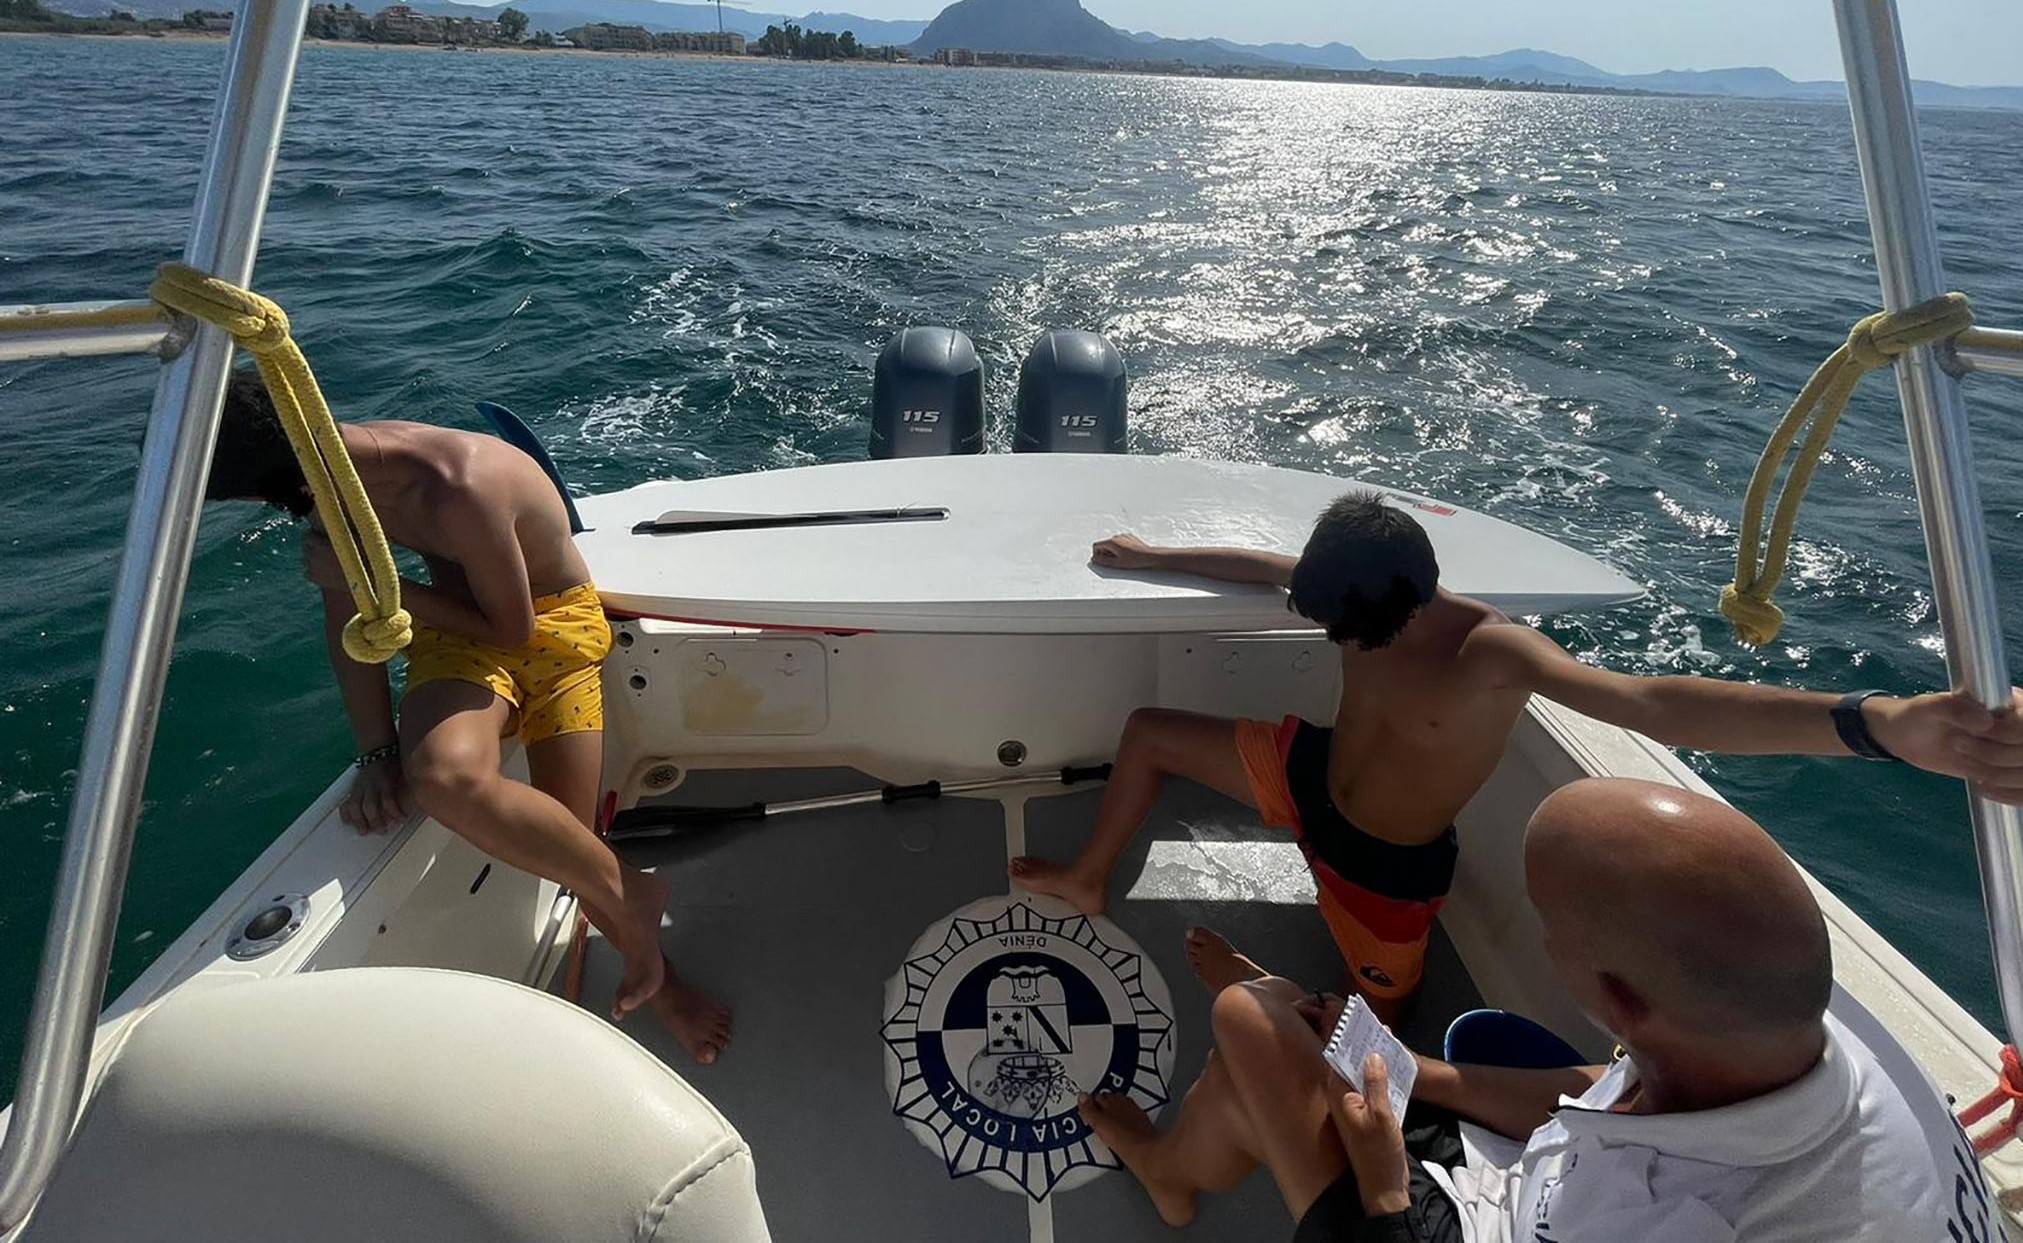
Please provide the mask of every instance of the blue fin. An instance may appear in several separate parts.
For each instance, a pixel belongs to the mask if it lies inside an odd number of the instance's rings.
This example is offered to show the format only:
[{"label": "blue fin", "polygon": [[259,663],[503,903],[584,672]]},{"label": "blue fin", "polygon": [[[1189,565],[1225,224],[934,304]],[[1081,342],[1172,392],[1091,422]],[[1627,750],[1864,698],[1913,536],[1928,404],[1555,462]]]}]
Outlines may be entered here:
[{"label": "blue fin", "polygon": [[495,403],[480,401],[475,403],[478,411],[492,426],[500,437],[529,455],[536,461],[554,484],[565,506],[572,534],[581,533],[585,528],[569,491],[557,467],[537,436],[526,423],[506,407]]}]

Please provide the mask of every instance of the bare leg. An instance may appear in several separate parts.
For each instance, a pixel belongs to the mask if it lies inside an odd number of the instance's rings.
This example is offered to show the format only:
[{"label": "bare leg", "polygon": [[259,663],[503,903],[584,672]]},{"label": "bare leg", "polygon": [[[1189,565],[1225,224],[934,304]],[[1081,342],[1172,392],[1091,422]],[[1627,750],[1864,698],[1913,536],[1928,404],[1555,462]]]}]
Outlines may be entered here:
[{"label": "bare leg", "polygon": [[489,855],[509,865],[562,884],[578,895],[592,921],[620,953],[625,965],[613,1015],[620,1018],[659,991],[665,973],[658,942],[659,921],[667,900],[666,883],[624,866],[579,816],[548,793],[505,779],[499,772],[501,728],[509,721],[510,706],[484,686],[444,680],[413,688],[403,701],[400,723],[404,768],[417,801],[424,811]]},{"label": "bare leg", "polygon": [[1233,720],[1161,709],[1144,708],[1134,711],[1127,722],[1090,839],[1072,864],[1063,865],[1026,855],[1012,860],[1008,871],[1014,882],[1032,891],[1062,897],[1087,915],[1102,914],[1109,874],[1152,808],[1168,775],[1186,777],[1245,804],[1255,806],[1236,744]]},{"label": "bare leg", "polygon": [[1267,977],[1223,989],[1214,1006],[1215,1051],[1168,1132],[1159,1135],[1132,1103],[1111,1096],[1084,1103],[1082,1114],[1146,1187],[1163,1218],[1177,1227],[1192,1219],[1197,1192],[1227,1190],[1259,1163],[1270,1169],[1296,1221],[1349,1165],[1329,1116],[1321,1041],[1291,1007],[1303,991],[1289,981]]},{"label": "bare leg", "polygon": [[1212,1051],[1204,1070],[1185,1097],[1174,1123],[1162,1136],[1137,1104],[1123,1095],[1107,1094],[1082,1098],[1080,1114],[1143,1185],[1163,1220],[1173,1227],[1185,1226],[1193,1219],[1199,1192],[1225,1192],[1239,1185],[1257,1166],[1248,1118],[1241,1113],[1219,1057]]},{"label": "bare leg", "polygon": [[[532,743],[527,750],[532,785],[554,798],[586,825],[593,824],[601,783],[603,753],[601,732],[579,731]],[[711,1064],[729,1041],[731,1013],[701,990],[678,978],[671,962],[663,956],[663,982],[647,1004],[698,1064]],[[657,935],[661,907],[652,912]],[[628,867],[626,873],[642,876]]]},{"label": "bare leg", "polygon": [[1295,1221],[1304,1215],[1321,1193],[1349,1167],[1330,1114],[1328,1068],[1322,1054],[1323,1040],[1292,1006],[1306,991],[1282,978],[1267,977],[1222,990],[1213,1007],[1213,1034],[1233,1090],[1258,1145],[1256,1156],[1271,1172]]}]

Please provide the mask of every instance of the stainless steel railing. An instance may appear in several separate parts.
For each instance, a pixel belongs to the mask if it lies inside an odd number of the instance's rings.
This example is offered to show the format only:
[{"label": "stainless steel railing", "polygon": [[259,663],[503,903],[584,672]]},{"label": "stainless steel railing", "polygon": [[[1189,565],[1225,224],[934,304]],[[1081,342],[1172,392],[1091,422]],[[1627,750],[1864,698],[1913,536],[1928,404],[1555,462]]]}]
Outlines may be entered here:
[{"label": "stainless steel railing", "polygon": [[[0,363],[49,358],[77,358],[136,353],[154,353],[165,358],[172,357],[188,344],[191,326],[164,318],[115,327],[46,329],[0,333]],[[115,310],[153,311],[153,304],[146,301],[96,301],[63,304],[0,306],[0,324],[12,316],[27,316],[47,312],[89,312]]]},{"label": "stainless steel railing", "polygon": [[1982,330],[1986,335],[2000,339],[2007,344],[2007,349],[1993,349],[1963,342],[1954,346],[1954,361],[1967,370],[2023,378],[2023,331],[2007,330]]},{"label": "stainless steel railing", "polygon": [[[54,1168],[81,1105],[160,697],[182,599],[233,345],[228,335],[206,324],[161,374],[151,411],[91,703],[12,1114],[0,1155],[0,1229],[14,1226],[32,1209]],[[229,44],[223,84],[184,262],[243,286],[251,274],[309,0],[256,0],[241,7]]]},{"label": "stainless steel railing", "polygon": [[[1944,368],[1940,350],[1923,346],[1901,356],[1895,367],[1950,679],[1992,707],[2009,703],[2010,680],[1960,380]],[[1930,207],[1901,34],[1893,0],[1834,0],[1884,310],[1896,311],[1947,291]],[[2023,1037],[2023,811],[1970,795],[1978,861],[2007,1036],[2012,1043]],[[1961,362],[2006,373],[2012,360],[1979,357],[1960,349]]]}]

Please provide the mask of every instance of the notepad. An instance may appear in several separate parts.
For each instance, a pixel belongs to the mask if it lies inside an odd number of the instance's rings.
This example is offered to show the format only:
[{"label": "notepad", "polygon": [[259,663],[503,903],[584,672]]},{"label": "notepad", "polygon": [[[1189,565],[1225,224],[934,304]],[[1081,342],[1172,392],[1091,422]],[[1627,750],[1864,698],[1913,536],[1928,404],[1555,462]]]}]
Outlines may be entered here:
[{"label": "notepad", "polygon": [[1347,1002],[1340,1018],[1324,1049],[1324,1055],[1332,1067],[1359,1093],[1363,1091],[1363,1065],[1368,1054],[1374,1051],[1381,1056],[1388,1073],[1390,1103],[1394,1118],[1403,1118],[1417,1072],[1417,1059],[1374,1014],[1361,997],[1352,997]]}]

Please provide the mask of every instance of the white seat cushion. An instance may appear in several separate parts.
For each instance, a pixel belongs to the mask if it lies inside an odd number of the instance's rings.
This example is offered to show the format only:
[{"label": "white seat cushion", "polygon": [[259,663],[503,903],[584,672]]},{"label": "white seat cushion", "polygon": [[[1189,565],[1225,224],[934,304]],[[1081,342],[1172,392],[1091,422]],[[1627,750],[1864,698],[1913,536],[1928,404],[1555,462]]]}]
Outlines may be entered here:
[{"label": "white seat cushion", "polygon": [[229,985],[171,998],[138,1022],[110,1065],[23,1239],[214,1240],[226,1239],[495,1241],[687,1240],[740,1243],[767,1239],[749,1148],[728,1122],[686,1082],[609,1024],[552,996],[499,980],[454,972],[401,968],[358,968]]}]

